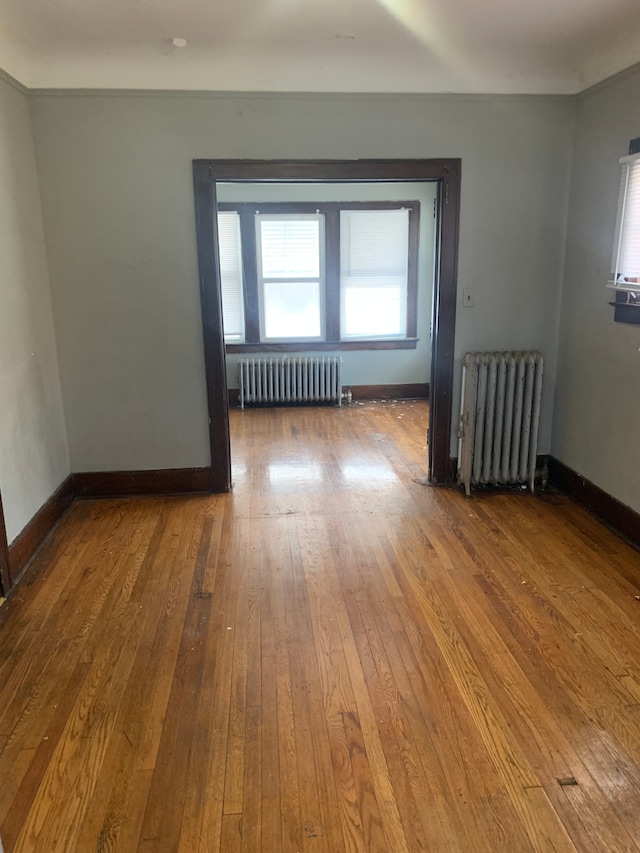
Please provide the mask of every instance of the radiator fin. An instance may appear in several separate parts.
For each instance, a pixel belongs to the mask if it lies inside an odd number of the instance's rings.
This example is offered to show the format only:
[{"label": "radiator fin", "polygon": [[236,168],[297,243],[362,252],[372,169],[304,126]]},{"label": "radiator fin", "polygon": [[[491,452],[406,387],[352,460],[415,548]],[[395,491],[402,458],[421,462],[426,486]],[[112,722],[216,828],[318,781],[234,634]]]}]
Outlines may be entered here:
[{"label": "radiator fin", "polygon": [[238,360],[240,387],[240,402],[242,409],[248,404],[268,403],[273,404],[327,402],[334,402],[341,406],[342,395],[341,372],[342,358],[338,356],[317,357],[246,358]]},{"label": "radiator fin", "polygon": [[471,486],[485,484],[527,483],[532,493],[534,489],[542,388],[543,360],[540,352],[514,352],[466,353],[463,362],[463,370],[458,462],[458,483],[465,486],[466,495],[470,494]]}]

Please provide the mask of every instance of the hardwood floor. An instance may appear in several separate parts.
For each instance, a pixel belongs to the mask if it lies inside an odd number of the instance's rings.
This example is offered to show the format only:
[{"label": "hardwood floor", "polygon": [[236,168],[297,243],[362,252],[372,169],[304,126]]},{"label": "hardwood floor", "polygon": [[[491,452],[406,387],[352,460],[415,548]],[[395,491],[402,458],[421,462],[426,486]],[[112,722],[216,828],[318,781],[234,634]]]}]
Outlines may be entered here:
[{"label": "hardwood floor", "polygon": [[6,851],[119,851],[215,853],[481,851],[639,851],[640,831],[640,555],[559,494],[480,493],[467,500],[458,491],[424,487],[427,407],[418,401],[335,408],[231,411],[235,489],[231,495],[80,502],[72,508],[11,601],[0,612],[0,834]]}]

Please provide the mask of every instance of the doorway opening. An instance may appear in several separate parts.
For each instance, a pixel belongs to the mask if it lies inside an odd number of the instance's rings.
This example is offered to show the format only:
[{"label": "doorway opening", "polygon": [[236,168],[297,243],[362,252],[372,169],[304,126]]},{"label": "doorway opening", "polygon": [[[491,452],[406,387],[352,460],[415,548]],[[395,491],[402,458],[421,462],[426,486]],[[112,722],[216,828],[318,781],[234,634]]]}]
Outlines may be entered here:
[{"label": "doorway opening", "polygon": [[449,482],[452,476],[449,458],[455,317],[460,174],[460,160],[290,161],[240,161],[198,160],[193,163],[198,252],[212,465],[212,477],[216,491],[228,491],[231,486],[231,462],[225,340],[223,332],[218,231],[217,226],[218,192],[222,184],[335,184],[416,183],[434,182],[436,189],[436,202],[434,277],[431,336],[430,404],[428,454],[429,478],[433,484]]}]

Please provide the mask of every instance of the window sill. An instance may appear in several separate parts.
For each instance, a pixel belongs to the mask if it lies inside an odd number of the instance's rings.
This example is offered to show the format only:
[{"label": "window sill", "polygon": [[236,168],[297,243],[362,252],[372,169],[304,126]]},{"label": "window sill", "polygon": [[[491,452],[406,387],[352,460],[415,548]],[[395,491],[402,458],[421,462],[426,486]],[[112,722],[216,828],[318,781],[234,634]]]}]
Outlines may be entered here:
[{"label": "window sill", "polygon": [[621,293],[638,293],[640,290],[640,282],[636,281],[620,281],[618,282],[608,281],[606,285],[607,288]]},{"label": "window sill", "polygon": [[280,352],[316,352],[362,350],[403,350],[416,349],[419,338],[404,338],[402,339],[341,341],[270,343],[258,343],[226,344],[226,353],[257,353]]}]

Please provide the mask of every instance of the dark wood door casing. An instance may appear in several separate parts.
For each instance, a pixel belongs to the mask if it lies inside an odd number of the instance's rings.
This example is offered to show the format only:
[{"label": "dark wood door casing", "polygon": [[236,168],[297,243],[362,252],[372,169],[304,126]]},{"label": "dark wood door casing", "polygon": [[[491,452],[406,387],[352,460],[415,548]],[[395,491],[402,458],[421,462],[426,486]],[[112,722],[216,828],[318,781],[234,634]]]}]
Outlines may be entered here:
[{"label": "dark wood door casing", "polygon": [[196,168],[194,162],[194,187],[197,243],[207,398],[213,491],[228,492],[231,487],[231,465],[228,410],[228,396],[226,376],[226,360],[222,319],[222,305],[220,281],[219,249],[215,221],[217,206],[215,181],[211,177],[207,169]]},{"label": "dark wood door casing", "polygon": [[426,159],[422,160],[355,160],[337,161],[267,160],[193,160],[193,168],[200,289],[212,467],[216,491],[228,491],[231,487],[231,474],[225,352],[223,329],[217,232],[215,227],[216,205],[216,181],[249,182],[337,182],[354,183],[382,181],[436,181],[438,185],[438,213],[431,346],[429,473],[430,481],[435,484],[450,482],[452,477],[449,459],[452,407],[461,166],[460,159]]}]

